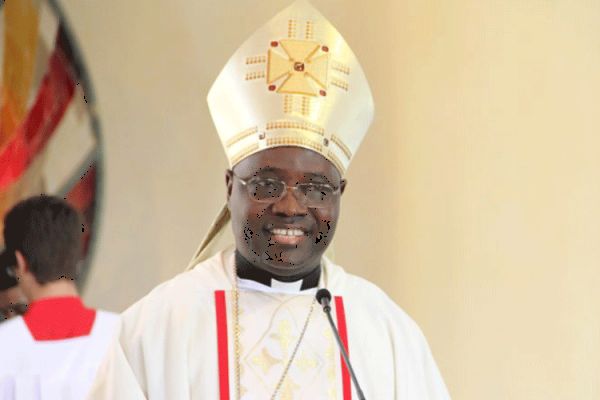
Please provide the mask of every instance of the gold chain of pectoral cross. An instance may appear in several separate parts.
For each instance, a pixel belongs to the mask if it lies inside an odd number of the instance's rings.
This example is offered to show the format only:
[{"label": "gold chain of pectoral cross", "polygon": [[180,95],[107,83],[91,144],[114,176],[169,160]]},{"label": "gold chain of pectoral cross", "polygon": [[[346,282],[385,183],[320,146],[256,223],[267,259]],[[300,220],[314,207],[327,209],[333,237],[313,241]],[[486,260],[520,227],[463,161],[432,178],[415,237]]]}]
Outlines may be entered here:
[{"label": "gold chain of pectoral cross", "polygon": [[[233,289],[234,307],[234,341],[235,363],[236,389],[236,399],[241,400],[241,388],[240,365],[241,353],[240,346],[240,335],[239,312],[239,293],[237,279],[237,266],[234,262],[234,285]],[[298,340],[288,361],[277,384],[271,397],[271,400],[275,400],[276,397],[283,384],[303,339],[313,312],[316,300],[313,297],[309,311],[300,334]]]}]

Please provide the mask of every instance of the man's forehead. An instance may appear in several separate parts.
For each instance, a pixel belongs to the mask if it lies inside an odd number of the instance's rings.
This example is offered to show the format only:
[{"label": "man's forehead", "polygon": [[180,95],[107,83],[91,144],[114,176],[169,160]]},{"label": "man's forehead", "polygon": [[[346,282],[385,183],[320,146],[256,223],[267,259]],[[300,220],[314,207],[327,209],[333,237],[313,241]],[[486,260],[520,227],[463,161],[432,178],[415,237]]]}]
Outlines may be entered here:
[{"label": "man's forehead", "polygon": [[336,167],[328,160],[320,154],[308,149],[289,146],[291,147],[283,147],[266,149],[250,156],[235,166],[236,171],[241,170],[248,174],[272,173],[280,175],[295,174],[300,174],[307,177],[320,177],[333,178],[340,175]]},{"label": "man's forehead", "polygon": [[272,174],[276,176],[283,176],[292,174],[296,175],[300,174],[305,178],[319,179],[320,178],[330,179],[331,178],[328,173],[323,171],[305,170],[293,170],[289,168],[279,168],[270,166],[266,166],[257,169],[252,175],[268,175]]}]

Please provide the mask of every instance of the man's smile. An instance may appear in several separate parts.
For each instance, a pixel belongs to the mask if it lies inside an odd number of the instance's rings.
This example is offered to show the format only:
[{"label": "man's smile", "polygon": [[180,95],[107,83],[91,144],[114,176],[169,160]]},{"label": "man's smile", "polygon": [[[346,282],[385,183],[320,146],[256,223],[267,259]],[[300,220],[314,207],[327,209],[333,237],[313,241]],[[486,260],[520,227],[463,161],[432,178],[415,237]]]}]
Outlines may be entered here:
[{"label": "man's smile", "polygon": [[269,238],[269,245],[278,244],[283,245],[296,246],[305,240],[309,233],[309,229],[303,226],[287,224],[266,224],[268,225],[264,228]]},{"label": "man's smile", "polygon": [[274,228],[268,231],[271,234],[270,239],[270,243],[274,242],[278,244],[287,245],[291,245],[296,246],[306,239],[306,234],[303,230],[295,228]]}]

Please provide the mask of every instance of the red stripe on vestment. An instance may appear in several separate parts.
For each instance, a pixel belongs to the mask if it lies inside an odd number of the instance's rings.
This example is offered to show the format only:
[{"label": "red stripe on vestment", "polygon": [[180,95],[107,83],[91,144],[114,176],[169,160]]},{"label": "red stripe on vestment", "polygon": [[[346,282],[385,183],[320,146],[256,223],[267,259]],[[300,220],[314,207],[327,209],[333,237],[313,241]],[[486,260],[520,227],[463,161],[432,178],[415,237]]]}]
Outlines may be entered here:
[{"label": "red stripe on vestment", "polygon": [[[343,298],[340,296],[335,296],[335,306],[339,335],[342,343],[349,357],[350,357],[346,322]],[[352,395],[351,392],[351,384],[349,371],[341,354],[340,353],[340,358],[342,375],[343,397],[344,400],[351,400]]]},{"label": "red stripe on vestment", "polygon": [[0,163],[3,167],[0,171],[0,190],[6,188],[11,184],[18,180],[31,163],[34,157],[38,155],[54,132],[74,94],[75,83],[71,75],[71,70],[69,62],[60,47],[56,47],[49,61],[48,71],[41,84],[34,104],[21,125],[17,129],[13,137],[0,152]]},{"label": "red stripe on vestment", "polygon": [[218,363],[219,373],[219,386],[220,400],[229,400],[229,371],[228,362],[229,358],[228,353],[228,341],[227,318],[227,313],[225,296],[225,292],[222,290],[217,290],[215,293],[215,302],[217,326]]}]

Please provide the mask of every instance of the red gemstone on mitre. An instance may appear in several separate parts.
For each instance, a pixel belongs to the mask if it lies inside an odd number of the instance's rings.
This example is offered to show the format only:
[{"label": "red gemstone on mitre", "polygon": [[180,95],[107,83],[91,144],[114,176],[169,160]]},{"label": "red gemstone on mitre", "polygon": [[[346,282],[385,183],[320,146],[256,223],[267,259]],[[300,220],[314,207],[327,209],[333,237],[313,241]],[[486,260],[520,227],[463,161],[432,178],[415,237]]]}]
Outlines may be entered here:
[{"label": "red gemstone on mitre", "polygon": [[327,94],[325,90],[320,90],[320,92],[319,92],[321,96],[326,96]]},{"label": "red gemstone on mitre", "polygon": [[276,88],[276,86],[274,85],[269,85],[268,90],[270,91],[274,91]]},{"label": "red gemstone on mitre", "polygon": [[270,43],[272,47],[276,47],[278,46],[278,42],[277,41],[273,41]]},{"label": "red gemstone on mitre", "polygon": [[328,52],[329,50],[328,46],[322,46],[322,48],[321,48],[323,52]]}]

